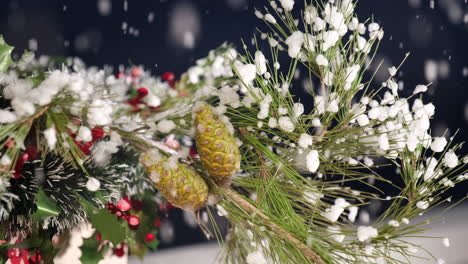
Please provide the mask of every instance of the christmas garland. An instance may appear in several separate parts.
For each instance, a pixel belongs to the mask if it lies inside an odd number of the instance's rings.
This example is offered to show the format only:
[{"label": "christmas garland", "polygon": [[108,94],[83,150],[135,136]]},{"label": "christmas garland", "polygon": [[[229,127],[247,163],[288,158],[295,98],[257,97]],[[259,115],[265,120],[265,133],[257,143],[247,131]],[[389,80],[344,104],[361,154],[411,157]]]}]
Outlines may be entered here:
[{"label": "christmas garland", "polygon": [[[208,238],[215,237],[225,246],[224,261],[232,263],[409,263],[420,246],[406,242],[405,238],[421,235],[425,230],[420,223],[411,223],[411,219],[447,201],[444,192],[468,178],[466,166],[468,158],[455,155],[462,146],[442,137],[434,138],[430,135],[430,120],[436,108],[430,103],[424,104],[422,95],[428,87],[419,84],[409,98],[400,96],[396,76],[401,65],[388,69],[389,79],[377,88],[366,73],[384,33],[378,24],[369,20],[361,23],[354,13],[355,2],[348,0],[308,3],[298,18],[293,16],[294,0],[281,0],[254,12],[270,29],[260,34],[270,47],[269,55],[260,50],[256,38],[254,54],[247,48],[241,55],[228,45],[223,45],[199,61],[177,80],[172,72],[164,74],[161,79],[153,77],[142,67],[135,66],[115,72],[110,68],[87,68],[79,59],[37,58],[27,51],[15,62],[10,55],[13,49],[0,38],[0,149],[0,215],[3,240],[0,246],[2,260],[14,263],[51,263],[70,238],[70,231],[83,225],[91,225],[96,231],[83,244],[82,263],[97,263],[109,249],[117,255],[123,255],[127,246],[131,254],[143,256],[149,248],[155,248],[159,216],[172,205],[197,215],[204,211],[212,220],[214,212],[227,218],[230,224],[229,234],[224,239],[217,229],[211,232],[199,221]],[[298,68],[305,69],[311,82],[319,83],[319,89],[310,89],[313,108],[308,111],[293,94],[294,75]],[[366,223],[365,206],[373,201],[381,201],[387,206],[375,221]],[[398,170],[392,177],[384,176],[381,169],[392,166]],[[354,224],[359,213],[363,225]],[[279,63],[284,56],[288,63]]]}]

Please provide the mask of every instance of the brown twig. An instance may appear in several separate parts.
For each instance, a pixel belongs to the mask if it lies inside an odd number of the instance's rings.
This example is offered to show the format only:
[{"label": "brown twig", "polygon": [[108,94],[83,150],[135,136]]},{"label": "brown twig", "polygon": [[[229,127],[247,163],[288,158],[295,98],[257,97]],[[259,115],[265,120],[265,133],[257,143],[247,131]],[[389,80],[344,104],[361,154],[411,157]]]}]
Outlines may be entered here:
[{"label": "brown twig", "polygon": [[41,116],[49,109],[50,105],[47,105],[45,106],[39,111],[33,115],[28,118],[28,119],[24,121],[25,125],[27,122],[27,124],[31,124],[33,121]]},{"label": "brown twig", "polygon": [[322,258],[315,252],[304,244],[292,234],[285,230],[281,227],[270,220],[271,219],[260,210],[254,206],[240,195],[234,191],[230,189],[225,189],[224,194],[234,201],[236,204],[250,214],[254,214],[260,217],[264,225],[268,226],[274,233],[283,239],[288,241],[292,244],[308,258],[317,264],[325,264]]}]

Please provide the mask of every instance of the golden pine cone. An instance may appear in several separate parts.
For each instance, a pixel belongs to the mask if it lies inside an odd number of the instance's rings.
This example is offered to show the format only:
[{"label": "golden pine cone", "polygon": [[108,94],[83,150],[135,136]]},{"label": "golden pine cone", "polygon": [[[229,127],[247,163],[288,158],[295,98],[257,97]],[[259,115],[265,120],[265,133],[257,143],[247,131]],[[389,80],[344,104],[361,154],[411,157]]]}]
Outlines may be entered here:
[{"label": "golden pine cone", "polygon": [[204,168],[208,171],[209,175],[215,178],[218,183],[226,179],[227,179],[239,170],[241,156],[234,137],[223,122],[218,115],[214,113],[212,107],[205,103],[201,103],[195,110],[194,122],[196,131],[195,137],[198,153]]},{"label": "golden pine cone", "polygon": [[148,174],[155,185],[165,198],[175,206],[185,210],[194,212],[200,209],[206,204],[208,197],[208,186],[204,180],[196,171],[189,167],[176,161],[170,161],[169,159],[165,158],[156,161],[151,157],[152,153],[148,152],[142,155],[142,163]]}]

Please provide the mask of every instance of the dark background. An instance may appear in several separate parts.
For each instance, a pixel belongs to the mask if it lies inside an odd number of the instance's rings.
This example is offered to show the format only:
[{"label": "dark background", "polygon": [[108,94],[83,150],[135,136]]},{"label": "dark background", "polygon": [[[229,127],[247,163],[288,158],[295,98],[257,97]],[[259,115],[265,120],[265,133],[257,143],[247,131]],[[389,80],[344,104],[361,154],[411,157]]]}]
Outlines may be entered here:
[{"label": "dark background", "polygon": [[[253,34],[262,23],[253,15],[254,7],[260,9],[269,2],[262,0],[147,0],[143,1],[103,0],[0,0],[0,32],[9,44],[15,46],[17,52],[28,48],[37,49],[38,54],[73,56],[81,57],[87,64],[101,66],[107,63],[114,66],[132,64],[143,65],[157,75],[170,70],[180,75],[197,59],[206,56],[209,51],[227,41],[233,43],[241,50],[241,37],[249,44]],[[425,101],[432,100],[436,106],[436,115],[433,124],[433,135],[440,136],[448,129],[451,135],[459,128],[458,140],[467,141],[468,103],[467,81],[468,73],[468,6],[465,0],[360,0],[357,11],[361,20],[373,16],[385,28],[385,35],[376,61],[384,60],[382,74],[377,75],[377,84],[385,80],[388,67],[398,64],[407,52],[412,52],[398,77],[404,82],[404,94],[410,94],[417,84],[432,82]],[[179,211],[172,211],[168,222],[163,220],[163,246],[178,245],[203,240],[200,231],[187,225],[182,227],[181,223],[187,222]],[[458,187],[454,193],[459,197],[467,195],[468,184]],[[312,100],[300,89],[295,89],[304,104]],[[299,76],[297,87],[302,83]],[[171,225],[176,227],[173,234]]]}]

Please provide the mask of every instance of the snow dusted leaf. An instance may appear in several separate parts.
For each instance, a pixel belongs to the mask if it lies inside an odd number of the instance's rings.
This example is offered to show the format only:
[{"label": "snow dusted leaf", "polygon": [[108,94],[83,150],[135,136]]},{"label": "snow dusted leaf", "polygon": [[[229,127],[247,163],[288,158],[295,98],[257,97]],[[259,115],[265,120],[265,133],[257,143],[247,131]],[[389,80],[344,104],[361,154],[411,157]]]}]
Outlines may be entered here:
[{"label": "snow dusted leaf", "polygon": [[5,72],[12,63],[11,54],[12,50],[13,52],[14,47],[8,45],[4,40],[3,36],[0,35],[0,72]]}]

